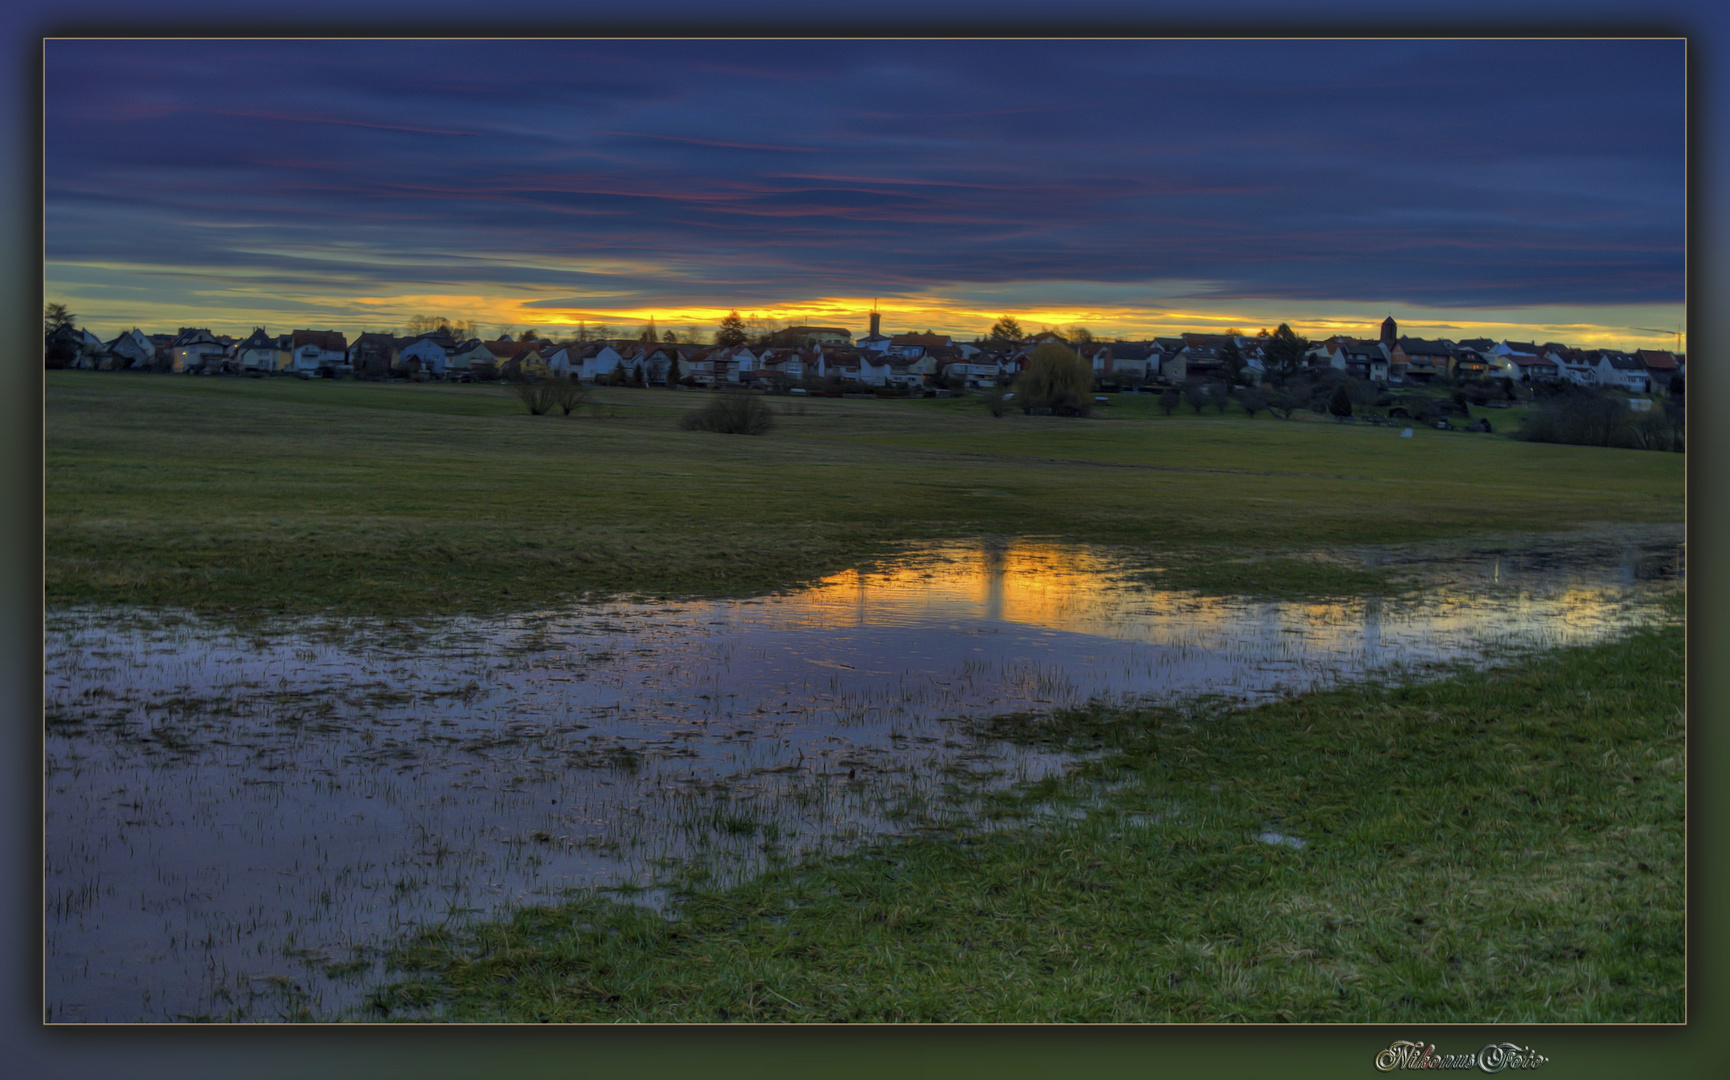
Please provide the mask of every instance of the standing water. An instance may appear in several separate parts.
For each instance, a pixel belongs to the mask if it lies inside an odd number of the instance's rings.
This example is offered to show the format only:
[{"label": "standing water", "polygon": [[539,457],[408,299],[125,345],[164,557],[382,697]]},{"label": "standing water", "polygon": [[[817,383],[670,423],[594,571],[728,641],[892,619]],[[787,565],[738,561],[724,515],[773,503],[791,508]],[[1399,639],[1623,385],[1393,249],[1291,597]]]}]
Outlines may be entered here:
[{"label": "standing water", "polygon": [[304,623],[256,637],[187,620],[83,608],[49,613],[45,649],[45,1014],[53,1022],[353,1016],[391,938],[417,926],[487,915],[514,904],[554,901],[580,887],[649,890],[675,859],[725,882],[802,852],[842,849],[864,837],[940,826],[966,811],[968,795],[1062,770],[1065,757],[986,740],[961,721],[1004,712],[1216,696],[1251,702],[1337,682],[1602,638],[1654,618],[1654,578],[1675,572],[1663,550],[1628,548],[1472,556],[1430,568],[1431,584],[1410,598],[1266,602],[1142,588],[1111,555],[1087,548],[992,543],[924,548],[879,571],[842,573],[799,593],[754,600],[601,604],[500,619],[448,619],[413,630]]}]

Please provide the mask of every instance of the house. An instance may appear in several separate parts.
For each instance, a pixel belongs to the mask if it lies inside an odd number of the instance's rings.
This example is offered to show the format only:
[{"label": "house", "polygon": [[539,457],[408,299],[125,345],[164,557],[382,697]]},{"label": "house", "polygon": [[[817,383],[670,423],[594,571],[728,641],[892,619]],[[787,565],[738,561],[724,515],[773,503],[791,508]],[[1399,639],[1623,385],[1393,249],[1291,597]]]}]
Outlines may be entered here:
[{"label": "house", "polygon": [[393,374],[408,375],[417,372],[428,372],[438,376],[444,374],[450,353],[457,348],[457,343],[441,330],[419,335],[399,348],[392,369]]},{"label": "house", "polygon": [[902,334],[891,337],[885,351],[892,355],[905,359],[916,359],[931,351],[952,347],[953,343],[948,336],[937,334]]},{"label": "house", "polygon": [[1471,347],[1456,345],[1452,350],[1451,373],[1454,378],[1468,380],[1482,380],[1490,377],[1496,370],[1495,365],[1479,350]]},{"label": "house", "polygon": [[1656,350],[1637,350],[1633,355],[1644,365],[1648,374],[1648,381],[1651,392],[1668,394],[1671,380],[1681,372],[1677,358],[1671,352]]},{"label": "house", "polygon": [[1566,376],[1562,365],[1546,357],[1516,353],[1510,353],[1500,358],[1499,365],[1504,377],[1520,383],[1557,383],[1565,380]]},{"label": "house", "polygon": [[965,388],[984,389],[997,385],[1001,370],[998,364],[963,360],[949,363],[941,368],[941,379],[945,382],[959,381]]},{"label": "house", "polygon": [[[1162,371],[1170,381],[1179,382],[1204,378],[1227,380],[1235,377],[1251,383],[1259,383],[1263,370],[1262,354],[1258,344],[1252,339],[1229,335],[1189,333],[1182,335],[1182,347],[1177,358],[1181,363],[1167,363]],[[1241,364],[1234,373],[1227,359],[1228,347],[1235,347]],[[1167,370],[1174,373],[1181,367],[1182,375],[1166,374]]]},{"label": "house", "polygon": [[827,378],[828,371],[826,354],[820,346],[788,352],[778,360],[778,368],[788,379],[791,383],[803,383]]},{"label": "house", "polygon": [[1644,363],[1633,355],[1612,350],[1604,350],[1599,354],[1595,369],[1599,386],[1619,389],[1636,393],[1644,393],[1650,391],[1650,376]]},{"label": "house", "polygon": [[494,375],[498,367],[494,354],[482,340],[469,339],[458,344],[448,351],[443,374],[445,378],[463,381],[470,381],[477,377]]},{"label": "house", "polygon": [[303,376],[316,374],[329,377],[350,371],[347,354],[348,344],[345,336],[339,332],[326,330],[294,330],[291,335],[291,360],[288,369]]},{"label": "house", "polygon": [[399,340],[391,335],[367,332],[358,336],[348,349],[348,363],[355,378],[378,379],[388,378],[398,363]]},{"label": "house", "polygon": [[879,363],[873,363],[868,354],[862,352],[857,354],[856,364],[851,369],[843,369],[841,373],[843,377],[866,385],[883,386],[889,384],[892,366],[887,357],[881,357]]},{"label": "house", "polygon": [[243,374],[268,375],[283,370],[289,365],[292,352],[282,348],[280,338],[269,335],[263,327],[257,327],[252,334],[238,345],[235,351],[236,368]]},{"label": "house", "polygon": [[111,370],[112,364],[108,360],[106,353],[106,344],[96,335],[87,329],[76,329],[67,334],[66,339],[75,357],[68,366],[93,370],[103,367],[106,361]]},{"label": "house", "polygon": [[716,348],[710,357],[717,378],[732,383],[738,383],[742,373],[762,371],[762,367],[760,357],[746,345]]},{"label": "house", "polygon": [[1541,355],[1559,366],[1562,371],[1563,378],[1569,382],[1584,386],[1595,385],[1596,376],[1590,357],[1582,351],[1557,343],[1552,342],[1541,345]]},{"label": "house", "polygon": [[169,371],[188,373],[221,371],[228,348],[207,329],[183,327],[171,340],[166,350],[170,361]]},{"label": "house", "polygon": [[596,343],[584,349],[580,365],[577,369],[578,378],[583,381],[594,382],[604,377],[610,377],[623,361],[622,353],[612,345]]},{"label": "house", "polygon": [[689,385],[712,387],[717,382],[713,357],[718,350],[711,348],[699,348],[698,350],[685,356],[681,361],[681,383]]},{"label": "house", "polygon": [[1158,374],[1161,355],[1155,342],[1111,342],[1104,378],[1121,384],[1138,385],[1151,381]]},{"label": "house", "polygon": [[1388,354],[1390,372],[1412,383],[1428,383],[1454,374],[1458,358],[1447,342],[1440,340],[1429,340],[1410,337],[1399,337]]},{"label": "house", "polygon": [[44,358],[47,366],[89,369],[96,369],[104,357],[105,348],[102,342],[88,331],[65,325],[44,341]]},{"label": "house", "polygon": [[1389,353],[1381,341],[1364,341],[1347,338],[1333,338],[1331,349],[1326,351],[1327,366],[1361,380],[1383,383],[1389,382],[1391,366],[1398,361],[1391,361]]},{"label": "house", "polygon": [[1567,378],[1563,364],[1544,355],[1545,349],[1533,343],[1504,341],[1484,352],[1493,368],[1492,376],[1516,382],[1560,382]]},{"label": "house", "polygon": [[116,337],[103,348],[112,370],[147,370],[153,367],[156,356],[154,345],[139,329],[134,328]]},{"label": "house", "polygon": [[543,357],[538,345],[530,343],[531,347],[520,352],[503,366],[510,374],[529,379],[542,379],[551,377],[553,373]]}]

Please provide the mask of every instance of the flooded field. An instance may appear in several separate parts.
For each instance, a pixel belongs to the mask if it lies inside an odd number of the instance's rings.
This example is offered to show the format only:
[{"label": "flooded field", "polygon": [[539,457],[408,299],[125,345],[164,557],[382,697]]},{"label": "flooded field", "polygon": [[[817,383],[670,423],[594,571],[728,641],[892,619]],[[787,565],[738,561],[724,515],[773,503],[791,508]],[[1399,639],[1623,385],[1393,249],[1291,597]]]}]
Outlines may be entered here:
[{"label": "flooded field", "polygon": [[655,885],[673,862],[727,879],[812,849],[843,847],[863,836],[941,826],[966,813],[971,795],[1063,768],[1063,759],[973,737],[963,721],[1000,712],[1206,696],[1251,701],[1367,675],[1398,675],[1441,662],[1490,661],[1533,647],[1591,641],[1653,618],[1655,598],[1680,571],[1676,537],[1408,560],[1428,584],[1404,598],[1279,603],[1148,589],[1107,553],[1031,542],[941,545],[789,595],[752,600],[651,604],[610,603],[496,620],[454,619],[416,627],[303,625],[248,636],[183,619],[93,610],[51,611],[45,624],[45,1011],[52,1022],[356,1016],[384,945],[403,929],[599,886],[655,902]]}]

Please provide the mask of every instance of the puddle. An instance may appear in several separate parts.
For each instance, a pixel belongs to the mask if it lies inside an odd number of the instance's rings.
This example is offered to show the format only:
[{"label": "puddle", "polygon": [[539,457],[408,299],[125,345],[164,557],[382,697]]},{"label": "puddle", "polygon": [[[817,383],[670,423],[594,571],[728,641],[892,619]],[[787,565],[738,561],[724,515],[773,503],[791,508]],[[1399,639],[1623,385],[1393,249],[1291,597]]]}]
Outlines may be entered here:
[{"label": "puddle", "polygon": [[947,827],[977,793],[1063,769],[1063,757],[976,739],[954,721],[1007,711],[1212,695],[1250,701],[1362,676],[1595,639],[1651,619],[1674,544],[1617,544],[1562,553],[1482,551],[1436,563],[1423,594],[1400,600],[1261,602],[1149,590],[1128,584],[1127,569],[1102,552],[1032,543],[936,546],[872,573],[847,572],[795,595],[738,601],[605,605],[498,620],[451,619],[406,636],[354,625],[340,643],[315,623],[258,637],[103,610],[52,611],[45,623],[45,1005],[51,1021],[324,1018],[356,1009],[388,939],[404,930],[600,885],[652,904],[669,859],[702,866],[724,881],[811,849],[838,849],[878,833]]}]

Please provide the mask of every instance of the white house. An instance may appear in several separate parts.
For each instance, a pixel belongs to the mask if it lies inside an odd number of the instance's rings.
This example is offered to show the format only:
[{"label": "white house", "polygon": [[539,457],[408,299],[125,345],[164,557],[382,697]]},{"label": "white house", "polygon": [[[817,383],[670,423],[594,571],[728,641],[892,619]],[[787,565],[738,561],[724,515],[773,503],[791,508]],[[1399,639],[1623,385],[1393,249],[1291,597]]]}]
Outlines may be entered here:
[{"label": "white house", "polygon": [[105,345],[104,350],[110,361],[111,368],[117,370],[150,368],[155,358],[155,347],[140,329],[133,328]]},{"label": "white house", "polygon": [[419,369],[441,376],[445,373],[449,356],[456,344],[443,334],[427,334],[417,338],[399,350],[397,358],[397,368],[408,369],[413,361],[418,361]]},{"label": "white house", "polygon": [[291,354],[290,369],[298,374],[333,374],[350,370],[347,353],[347,342],[344,335],[335,331],[295,330],[291,336]]},{"label": "white house", "polygon": [[941,370],[944,380],[959,379],[965,387],[976,389],[990,388],[996,385],[1000,369],[996,363],[983,363],[962,361],[949,363]]},{"label": "white house", "polygon": [[1645,393],[1650,391],[1649,373],[1644,363],[1632,355],[1606,349],[1599,356],[1596,368],[1597,378],[1599,386],[1618,388],[1635,393]]},{"label": "white house", "polygon": [[612,345],[603,345],[592,354],[583,356],[578,372],[579,378],[583,381],[592,382],[604,376],[608,376],[619,367],[623,357]]},{"label": "white house", "polygon": [[268,334],[263,327],[257,327],[252,335],[236,346],[236,363],[241,373],[260,374],[273,374],[288,365],[291,352],[281,349],[279,339]]},{"label": "white house", "polygon": [[1586,354],[1578,350],[1552,344],[1547,344],[1544,348],[1544,357],[1557,364],[1561,369],[1566,380],[1577,385],[1592,386],[1596,385],[1597,377],[1591,358]]},{"label": "white house", "polygon": [[228,348],[206,329],[194,328],[182,328],[168,348],[173,371],[182,372],[214,371],[220,370]]},{"label": "white house", "polygon": [[856,369],[851,373],[843,369],[843,377],[852,377],[855,381],[868,385],[883,386],[889,382],[892,367],[886,356],[881,363],[874,364],[865,353],[860,353]]},{"label": "white house", "polygon": [[443,374],[447,378],[472,378],[476,367],[487,367],[495,364],[495,355],[480,339],[469,339],[448,351]]}]

